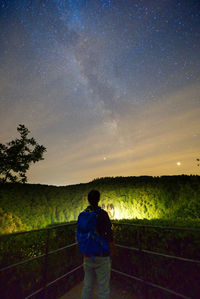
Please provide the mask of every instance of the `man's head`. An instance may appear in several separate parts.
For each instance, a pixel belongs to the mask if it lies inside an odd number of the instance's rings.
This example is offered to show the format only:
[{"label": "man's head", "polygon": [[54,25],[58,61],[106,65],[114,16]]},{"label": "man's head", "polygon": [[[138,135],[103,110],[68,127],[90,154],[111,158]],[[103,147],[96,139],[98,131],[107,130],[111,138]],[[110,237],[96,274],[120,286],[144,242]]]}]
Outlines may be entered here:
[{"label": "man's head", "polygon": [[88,199],[89,203],[93,206],[98,206],[98,203],[100,199],[100,192],[97,190],[91,190],[88,194]]}]

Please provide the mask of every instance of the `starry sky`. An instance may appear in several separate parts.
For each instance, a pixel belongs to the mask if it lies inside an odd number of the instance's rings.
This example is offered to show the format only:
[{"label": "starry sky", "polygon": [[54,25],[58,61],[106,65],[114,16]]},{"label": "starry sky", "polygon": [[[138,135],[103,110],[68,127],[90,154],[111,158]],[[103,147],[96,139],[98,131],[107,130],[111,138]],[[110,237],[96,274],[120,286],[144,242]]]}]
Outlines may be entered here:
[{"label": "starry sky", "polygon": [[200,0],[93,0],[0,0],[0,142],[5,143],[18,136],[16,129],[19,124],[23,124],[30,130],[33,137],[47,148],[43,161],[33,164],[28,172],[28,182],[55,185],[67,185],[90,181],[95,178],[109,176],[121,176],[199,174],[200,170],[196,160],[200,155]]}]

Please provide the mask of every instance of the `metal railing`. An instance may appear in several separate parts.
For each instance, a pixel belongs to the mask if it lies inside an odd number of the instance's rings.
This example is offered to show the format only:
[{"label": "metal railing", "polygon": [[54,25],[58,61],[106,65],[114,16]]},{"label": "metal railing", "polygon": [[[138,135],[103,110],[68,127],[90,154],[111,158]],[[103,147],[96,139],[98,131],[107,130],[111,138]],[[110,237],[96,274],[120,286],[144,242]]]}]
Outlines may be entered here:
[{"label": "metal railing", "polygon": [[[129,250],[138,252],[141,257],[142,262],[143,266],[143,277],[139,277],[122,272],[118,270],[112,268],[111,271],[118,274],[128,278],[131,279],[135,280],[143,284],[145,288],[144,287],[144,292],[145,298],[149,298],[148,293],[148,291],[146,287],[151,287],[156,288],[162,291],[178,297],[178,298],[191,299],[193,299],[187,295],[181,294],[171,289],[162,286],[151,282],[146,280],[144,260],[142,260],[145,254],[153,255],[175,260],[188,263],[193,263],[199,265],[200,265],[200,260],[198,260],[182,257],[170,255],[162,253],[144,249],[142,248],[140,230],[137,230],[137,237],[138,245],[137,249],[136,247],[127,246],[119,244],[115,244],[116,247]],[[168,230],[173,230],[200,232],[200,229],[196,228],[181,227],[177,227],[149,225],[142,225],[130,223],[118,223],[112,222],[113,225],[122,226],[130,226],[144,228],[156,228]]]},{"label": "metal railing", "polygon": [[[0,273],[16,267],[25,263],[29,263],[42,257],[45,257],[43,276],[43,282],[42,287],[25,297],[27,299],[32,297],[40,293],[43,293],[43,298],[46,299],[46,292],[47,288],[67,276],[82,268],[82,264],[76,267],[70,271],[50,282],[47,282],[48,263],[48,259],[49,255],[59,252],[77,245],[77,243],[75,242],[66,246],[59,248],[55,250],[49,251],[49,236],[51,230],[56,229],[60,227],[71,226],[75,226],[76,223],[64,224],[51,227],[43,229],[35,230],[30,231],[11,234],[9,236],[19,235],[46,230],[47,232],[45,247],[45,253],[33,258],[27,259],[14,264],[5,266],[0,269]],[[167,259],[172,259],[188,263],[194,263],[200,265],[200,261],[198,260],[183,257],[175,256],[153,251],[147,250],[142,248],[140,231],[137,229],[138,248],[119,244],[115,244],[116,247],[129,250],[138,252],[143,259],[143,254],[148,254],[163,257]],[[146,280],[144,272],[143,277],[139,277],[128,274],[112,268],[111,271],[115,273],[123,276],[137,281],[141,283],[147,287],[152,287],[176,296],[180,298],[189,299],[191,297],[179,293],[173,290],[151,282]],[[124,225],[129,226],[139,227],[146,228],[157,228],[171,230],[180,230],[200,232],[200,229],[193,228],[177,227],[169,227],[149,225],[141,225],[129,223],[118,223],[112,222],[113,225],[122,226]],[[145,297],[148,298],[148,293],[146,288],[145,291]],[[144,270],[145,272],[144,262],[143,264]]]},{"label": "metal railing", "polygon": [[[48,287],[62,279],[68,276],[78,270],[82,267],[82,264],[76,267],[75,268],[52,281],[51,282],[47,282],[47,278],[48,266],[49,255],[65,250],[65,249],[73,247],[77,245],[77,242],[75,242],[66,246],[59,248],[55,250],[49,251],[49,243],[50,231],[61,227],[70,226],[74,226],[77,224],[75,223],[68,223],[70,224],[66,224],[58,225],[47,228],[35,230],[10,234],[9,233],[9,237],[12,236],[16,236],[36,232],[42,231],[46,231],[47,232],[45,245],[45,253],[32,258],[27,259],[7,266],[5,266],[0,269],[0,273],[2,273],[8,270],[13,269],[21,265],[32,262],[33,261],[38,259],[43,258],[45,259],[43,273],[42,282],[43,280],[42,287],[28,295],[28,296],[23,297],[26,299],[30,298],[40,293],[42,293],[42,298],[46,299],[46,291]],[[1,235],[0,238],[5,236]]]}]

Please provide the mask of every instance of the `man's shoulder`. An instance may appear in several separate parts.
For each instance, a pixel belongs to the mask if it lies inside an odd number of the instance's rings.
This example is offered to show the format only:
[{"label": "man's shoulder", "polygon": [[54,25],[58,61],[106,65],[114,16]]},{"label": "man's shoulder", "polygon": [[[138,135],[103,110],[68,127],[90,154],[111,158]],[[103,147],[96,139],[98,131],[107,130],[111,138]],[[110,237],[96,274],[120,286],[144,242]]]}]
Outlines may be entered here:
[{"label": "man's shoulder", "polygon": [[108,215],[107,211],[106,211],[103,209],[101,207],[99,211],[101,214]]},{"label": "man's shoulder", "polygon": [[80,213],[88,212],[92,212],[99,213],[97,214],[101,217],[108,217],[108,215],[107,210],[106,212],[103,208],[99,207],[95,209],[91,206],[89,206]]},{"label": "man's shoulder", "polygon": [[98,218],[106,220],[110,219],[108,214],[106,210],[105,212],[105,210],[101,208],[99,211],[98,215],[100,216]]}]

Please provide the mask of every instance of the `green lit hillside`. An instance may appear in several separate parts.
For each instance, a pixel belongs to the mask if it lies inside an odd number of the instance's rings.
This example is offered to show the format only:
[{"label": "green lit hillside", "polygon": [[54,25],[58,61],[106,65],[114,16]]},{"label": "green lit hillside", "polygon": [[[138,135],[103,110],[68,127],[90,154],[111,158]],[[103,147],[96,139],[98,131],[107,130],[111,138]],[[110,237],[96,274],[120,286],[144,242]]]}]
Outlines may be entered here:
[{"label": "green lit hillside", "polygon": [[130,219],[134,218],[143,219],[189,219],[200,220],[200,176],[183,176],[174,176],[152,177],[145,176],[139,177],[127,177],[105,178],[97,179],[89,183],[62,187],[42,185],[20,184],[6,184],[0,186],[0,233],[9,233],[21,230],[28,230],[45,227],[52,224],[66,222],[76,220],[80,211],[87,206],[87,194],[91,189],[96,188],[101,192],[101,200],[100,205],[107,210],[112,219]]}]

